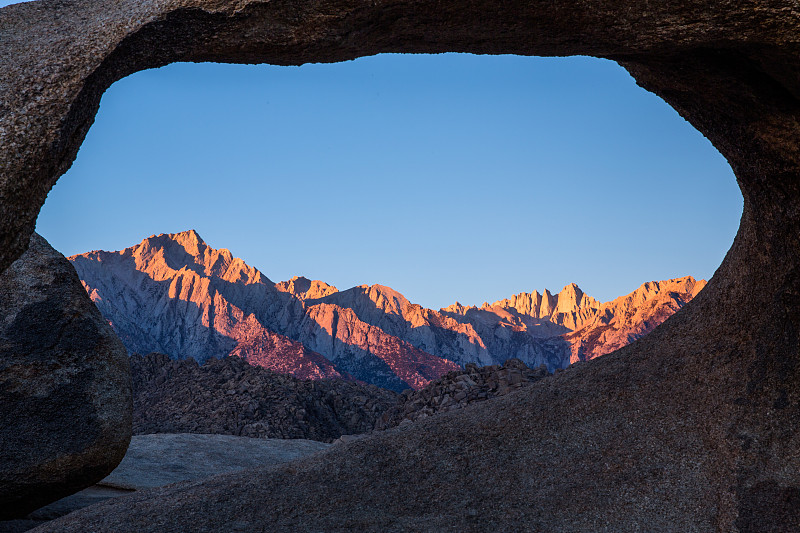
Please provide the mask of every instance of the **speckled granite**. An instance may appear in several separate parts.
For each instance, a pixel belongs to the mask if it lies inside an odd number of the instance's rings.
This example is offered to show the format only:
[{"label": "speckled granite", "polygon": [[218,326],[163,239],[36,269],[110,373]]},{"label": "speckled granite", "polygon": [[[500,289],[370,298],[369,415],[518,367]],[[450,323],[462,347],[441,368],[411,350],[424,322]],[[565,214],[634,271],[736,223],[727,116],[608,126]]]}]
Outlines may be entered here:
[{"label": "speckled granite", "polygon": [[28,512],[99,481],[115,468],[123,456],[131,437],[131,377],[126,350],[86,293],[72,265],[40,236],[34,234],[27,252],[0,276],[0,520],[25,516]]}]

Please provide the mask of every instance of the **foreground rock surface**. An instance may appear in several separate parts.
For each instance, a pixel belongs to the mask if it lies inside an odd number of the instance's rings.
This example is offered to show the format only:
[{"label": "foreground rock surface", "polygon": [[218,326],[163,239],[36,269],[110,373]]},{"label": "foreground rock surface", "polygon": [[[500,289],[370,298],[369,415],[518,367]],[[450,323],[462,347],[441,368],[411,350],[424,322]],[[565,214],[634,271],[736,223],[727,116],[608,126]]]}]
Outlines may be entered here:
[{"label": "foreground rock surface", "polygon": [[264,438],[307,439],[330,442],[344,435],[363,433],[372,430],[379,417],[396,402],[398,394],[371,385],[338,379],[310,381],[279,374],[251,365],[237,356],[210,360],[201,366],[193,360],[174,361],[162,353],[131,357],[134,398],[134,433],[211,433]]},{"label": "foreground rock surface", "polygon": [[34,509],[99,481],[117,465],[124,454],[131,436],[131,398],[130,375],[126,351],[97,309],[88,298],[71,264],[35,233],[27,252],[0,276],[0,518],[23,516]]},{"label": "foreground rock surface", "polygon": [[663,2],[608,0],[434,2],[335,0],[265,2],[260,0],[47,0],[0,8],[0,269],[9,266],[25,249],[48,191],[71,164],[98,108],[101,94],[111,83],[131,73],[177,61],[270,62],[280,64],[342,60],[384,52],[458,52],[557,55],[584,54],[616,60],[645,88],[662,97],[708,138],[732,166],[745,201],[739,232],[726,258],[702,292],[652,333],[624,348],[507,395],[346,444],[296,464],[149,491],[82,511],[48,526],[49,531],[232,531],[318,531],[427,529],[581,531],[800,531],[800,264],[800,18],[795,4],[779,0]]},{"label": "foreground rock surface", "polygon": [[133,435],[128,451],[119,466],[108,476],[97,484],[101,486],[125,490],[139,490],[156,487],[187,480],[194,480],[244,469],[276,465],[307,456],[329,448],[330,444],[304,439],[262,439],[239,437],[226,435],[190,434]]},{"label": "foreground rock surface", "polygon": [[183,481],[200,479],[250,468],[273,466],[308,456],[327,449],[330,445],[315,441],[299,439],[255,439],[221,435],[168,434],[134,436],[123,460],[111,474],[95,485],[37,510],[22,520],[0,522],[0,532],[6,533],[26,531],[56,518],[109,499],[129,495],[136,491]]}]

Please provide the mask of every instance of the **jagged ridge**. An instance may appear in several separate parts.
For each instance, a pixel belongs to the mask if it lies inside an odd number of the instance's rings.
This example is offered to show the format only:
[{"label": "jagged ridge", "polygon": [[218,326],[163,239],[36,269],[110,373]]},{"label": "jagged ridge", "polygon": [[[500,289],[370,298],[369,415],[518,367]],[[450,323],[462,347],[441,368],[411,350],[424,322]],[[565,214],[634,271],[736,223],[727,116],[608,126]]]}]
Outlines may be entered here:
[{"label": "jagged ridge", "polygon": [[455,304],[436,312],[413,303],[388,286],[364,285],[342,291],[321,281],[298,277],[276,284],[227,250],[210,248],[193,229],[182,233],[151,236],[135,246],[116,252],[95,251],[70,257],[89,294],[132,353],[164,352],[177,359],[192,357],[202,362],[211,357],[239,356],[256,365],[308,379],[339,377],[353,378],[398,391],[410,387],[419,390],[430,381],[470,363],[489,366],[516,357],[532,368],[544,364],[550,371],[612,351],[649,332],[697,294],[706,283],[689,277],[644,284],[632,294],[603,304],[589,297],[574,282],[555,295],[547,291],[521,294],[479,307]]}]

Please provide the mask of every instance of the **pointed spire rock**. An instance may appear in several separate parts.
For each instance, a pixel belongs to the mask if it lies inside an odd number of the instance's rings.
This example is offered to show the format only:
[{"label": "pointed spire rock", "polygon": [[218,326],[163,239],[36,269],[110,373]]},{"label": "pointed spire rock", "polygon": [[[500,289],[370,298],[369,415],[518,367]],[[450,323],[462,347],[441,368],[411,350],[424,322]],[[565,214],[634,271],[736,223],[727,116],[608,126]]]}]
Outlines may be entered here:
[{"label": "pointed spire rock", "polygon": [[554,297],[547,288],[545,290],[542,296],[539,312],[539,318],[548,318],[554,312],[557,301],[555,297]]}]

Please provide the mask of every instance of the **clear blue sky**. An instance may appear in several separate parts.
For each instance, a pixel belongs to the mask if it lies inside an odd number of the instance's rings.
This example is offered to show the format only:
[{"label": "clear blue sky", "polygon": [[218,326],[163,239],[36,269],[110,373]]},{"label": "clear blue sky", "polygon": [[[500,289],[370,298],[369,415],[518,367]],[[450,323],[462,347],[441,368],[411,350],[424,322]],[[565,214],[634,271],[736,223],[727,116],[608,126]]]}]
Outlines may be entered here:
[{"label": "clear blue sky", "polygon": [[194,229],[212,246],[227,248],[277,282],[297,274],[326,281],[342,289],[367,282],[389,285],[423,306],[438,308],[457,301],[477,305],[533,289],[557,291],[572,281],[602,301],[630,292],[644,281],[689,275],[709,278],[732,243],[743,202],[729,166],[707,140],[661,100],[637,87],[631,77],[613,62],[588,58],[534,58],[445,54],[437,56],[382,55],[339,64],[293,67],[181,64],[135,74],[115,84],[103,97],[99,113],[73,166],[52,191],[39,217],[38,231],[66,256],[94,249],[119,250],[153,234]]}]

